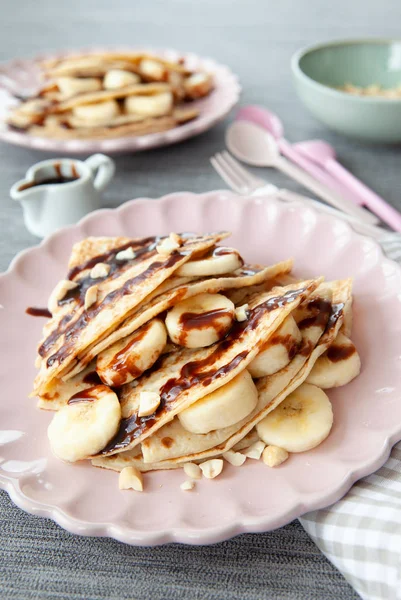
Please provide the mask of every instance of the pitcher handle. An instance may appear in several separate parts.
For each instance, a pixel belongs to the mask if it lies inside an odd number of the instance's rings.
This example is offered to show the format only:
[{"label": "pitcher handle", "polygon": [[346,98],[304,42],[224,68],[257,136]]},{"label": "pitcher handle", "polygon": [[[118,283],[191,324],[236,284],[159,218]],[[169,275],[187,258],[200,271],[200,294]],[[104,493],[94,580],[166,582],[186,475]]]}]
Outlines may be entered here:
[{"label": "pitcher handle", "polygon": [[103,154],[99,153],[91,156],[85,160],[85,164],[89,167],[92,172],[94,176],[94,180],[93,184],[96,189],[100,191],[104,189],[108,184],[114,175],[115,171],[115,164],[113,160],[109,157]]}]

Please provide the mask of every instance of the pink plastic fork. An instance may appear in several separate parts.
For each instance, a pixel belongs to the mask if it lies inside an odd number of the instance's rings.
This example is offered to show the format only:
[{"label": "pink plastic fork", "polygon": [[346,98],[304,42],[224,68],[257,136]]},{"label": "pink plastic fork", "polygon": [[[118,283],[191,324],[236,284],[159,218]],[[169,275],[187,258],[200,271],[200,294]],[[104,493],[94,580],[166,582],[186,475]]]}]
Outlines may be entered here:
[{"label": "pink plastic fork", "polygon": [[332,175],[339,181],[350,189],[361,198],[363,205],[367,206],[372,212],[380,217],[385,222],[397,231],[401,232],[401,213],[389,204],[381,197],[359,180],[337,161],[335,152],[331,145],[321,140],[310,141],[294,144],[293,148],[299,153],[311,160],[317,165],[323,168]]}]

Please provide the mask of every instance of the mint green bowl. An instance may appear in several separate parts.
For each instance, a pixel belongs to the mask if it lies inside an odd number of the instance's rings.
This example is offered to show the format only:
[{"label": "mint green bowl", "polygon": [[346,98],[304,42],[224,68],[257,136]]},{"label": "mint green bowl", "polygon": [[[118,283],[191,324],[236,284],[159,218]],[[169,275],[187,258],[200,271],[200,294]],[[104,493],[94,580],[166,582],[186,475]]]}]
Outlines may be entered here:
[{"label": "mint green bowl", "polygon": [[374,84],[378,84],[385,88],[395,88],[401,85],[401,40],[363,39],[335,41],[308,47],[297,52],[292,58],[292,71],[297,92],[301,100],[314,116],[336,132],[358,139],[372,142],[391,143],[401,142],[401,97],[396,99],[370,96],[360,97],[334,89],[347,83],[365,87]]}]

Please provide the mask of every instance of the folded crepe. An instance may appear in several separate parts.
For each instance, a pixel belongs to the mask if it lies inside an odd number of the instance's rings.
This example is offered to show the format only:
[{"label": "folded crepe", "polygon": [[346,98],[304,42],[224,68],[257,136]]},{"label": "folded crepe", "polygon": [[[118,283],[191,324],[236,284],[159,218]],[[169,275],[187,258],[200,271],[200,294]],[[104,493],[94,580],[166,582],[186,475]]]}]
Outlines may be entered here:
[{"label": "folded crepe", "polygon": [[25,99],[13,109],[7,120],[10,127],[25,131],[31,135],[57,139],[103,139],[127,136],[138,136],[169,130],[197,117],[200,111],[190,102],[206,96],[213,90],[213,77],[204,71],[191,71],[180,61],[174,62],[146,53],[109,53],[72,56],[41,62],[41,77],[46,81],[37,94]]},{"label": "folded crepe", "polygon": [[[319,285],[320,280],[306,280],[297,287],[292,286],[277,288],[258,297],[256,301],[249,306],[249,315],[246,321],[237,323],[226,337],[212,346],[198,349],[183,349],[166,356],[157,366],[156,370],[123,387],[120,397],[122,413],[122,419],[118,433],[103,451],[101,455],[110,455],[124,450],[128,450],[141,443],[168,422],[177,414],[228,382],[244,369],[256,356],[261,348],[289,314]],[[152,419],[138,416],[139,403],[141,392],[145,390],[159,394],[161,399],[160,406]]]},{"label": "folded crepe", "polygon": [[[207,238],[189,238],[184,242],[181,252],[186,254],[171,267],[165,268],[166,261],[179,258],[175,255],[166,259],[157,252],[156,247],[164,238],[146,238],[139,240],[131,240],[127,238],[88,238],[74,245],[69,263],[68,279],[77,283],[77,288],[73,289],[59,302],[51,320],[44,326],[44,338],[40,344],[37,365],[40,370],[35,382],[34,394],[40,396],[39,407],[53,410],[66,404],[68,397],[64,384],[72,378],[77,392],[88,387],[83,380],[86,375],[86,366],[102,352],[181,300],[203,293],[213,293],[272,280],[280,274],[285,274],[292,269],[292,261],[288,260],[269,267],[254,265],[245,265],[234,272],[216,276],[196,277],[182,277],[174,275],[174,268],[179,266],[193,255],[202,254],[226,237],[226,233],[219,233]],[[86,311],[83,303],[87,290],[94,284],[98,285],[98,302]],[[110,271],[106,277],[94,280],[91,276],[91,270],[98,263],[110,265]],[[131,247],[137,256],[132,261],[118,261],[116,255]],[[127,292],[127,283],[133,280],[132,293],[119,294],[122,287]],[[93,313],[96,324],[91,322]],[[53,362],[55,357],[64,359]]]},{"label": "folded crepe", "polygon": [[256,424],[277,407],[286,397],[306,380],[316,361],[327,349],[335,339],[343,322],[344,308],[351,294],[351,280],[322,283],[294,312],[294,316],[302,335],[302,340],[297,353],[288,365],[277,373],[257,380],[258,402],[255,408],[246,418],[232,426],[216,430],[206,434],[195,434],[184,429],[179,420],[175,418],[142,442],[140,452],[136,445],[132,450],[109,456],[96,457],[92,461],[94,465],[119,471],[126,466],[134,466],[142,471],[177,468],[185,462],[196,462],[220,455],[237,445],[250,434]]},{"label": "folded crepe", "polygon": [[[70,272],[69,279],[77,283],[77,287],[61,300],[61,310],[54,315],[49,326],[50,333],[39,346],[39,354],[41,358],[40,369],[34,383],[34,394],[42,395],[54,379],[63,375],[77,356],[106,333],[110,333],[120,325],[144,299],[193,256],[205,252],[227,236],[226,232],[196,237],[189,237],[184,240],[180,249],[170,254],[159,254],[157,247],[165,238],[153,237],[131,241],[115,248],[107,253],[95,256],[88,261],[84,260]],[[90,269],[98,262],[105,262],[111,269],[106,277],[93,279],[90,274]],[[88,288],[97,285],[97,300],[90,308],[85,308],[85,299]],[[131,260],[119,260],[118,254],[128,247],[132,248],[135,258]],[[84,240],[74,252],[75,256],[79,254],[81,248],[84,256],[88,253]]]},{"label": "folded crepe", "polygon": [[[177,468],[188,462],[201,463],[210,458],[225,457],[225,452],[249,449],[263,436],[272,412],[283,410],[300,386],[320,395],[331,415],[330,401],[319,389],[345,384],[360,372],[360,359],[349,337],[352,324],[352,280],[324,282],[322,278],[302,280],[292,274],[292,259],[268,266],[246,264],[236,250],[218,244],[227,237],[226,231],[201,235],[188,233],[140,238],[87,238],[73,247],[66,280],[60,281],[48,300],[52,318],[45,325],[36,363],[39,370],[33,393],[39,397],[39,407],[57,411],[48,432],[54,454],[65,460],[91,459],[93,465],[118,471],[130,466],[141,471]],[[332,423],[332,416],[327,420],[326,436]]]}]

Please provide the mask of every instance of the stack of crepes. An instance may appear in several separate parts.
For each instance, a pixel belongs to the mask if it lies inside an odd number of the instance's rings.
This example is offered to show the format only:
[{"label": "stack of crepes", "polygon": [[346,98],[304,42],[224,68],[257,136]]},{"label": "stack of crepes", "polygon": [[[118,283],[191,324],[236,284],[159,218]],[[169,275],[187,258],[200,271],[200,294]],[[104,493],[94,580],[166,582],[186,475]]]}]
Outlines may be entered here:
[{"label": "stack of crepes", "polygon": [[330,402],[322,389],[345,384],[359,373],[360,363],[355,347],[350,340],[352,295],[350,280],[324,282],[322,277],[302,281],[292,275],[291,259],[267,267],[246,263],[235,249],[217,244],[228,236],[227,232],[203,235],[181,234],[140,239],[114,238],[88,238],[72,247],[68,278],[59,282],[49,298],[50,319],[44,328],[44,337],[39,346],[34,394],[39,397],[39,408],[57,410],[48,432],[54,454],[69,462],[91,458],[93,465],[120,471],[128,467],[143,471],[181,467],[186,463],[199,463],[224,456],[234,464],[237,451],[257,445],[260,438],[279,453],[302,451],[318,445],[329,433],[333,420]]},{"label": "stack of crepes", "polygon": [[213,88],[212,75],[202,71],[195,72],[187,68],[183,62],[170,62],[158,56],[142,53],[108,53],[81,55],[49,60],[40,65],[45,83],[38,93],[30,97],[24,97],[22,103],[17,106],[8,117],[8,123],[13,129],[23,130],[32,135],[59,139],[82,138],[107,138],[147,134],[165,131],[197,117],[200,110],[189,103],[194,100],[207,96]]}]

